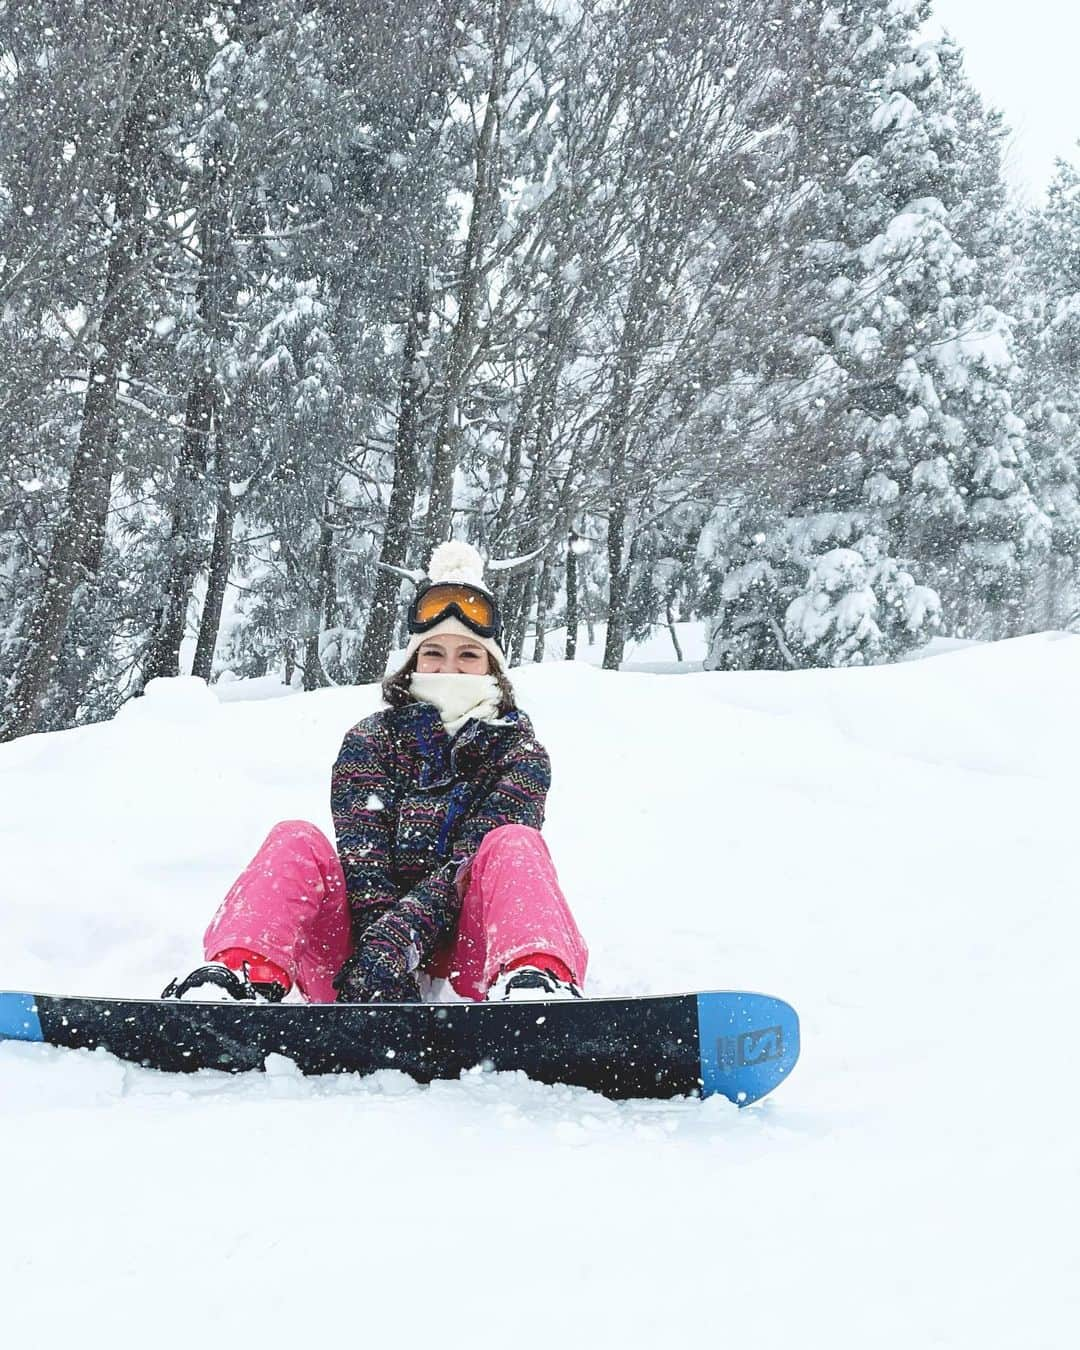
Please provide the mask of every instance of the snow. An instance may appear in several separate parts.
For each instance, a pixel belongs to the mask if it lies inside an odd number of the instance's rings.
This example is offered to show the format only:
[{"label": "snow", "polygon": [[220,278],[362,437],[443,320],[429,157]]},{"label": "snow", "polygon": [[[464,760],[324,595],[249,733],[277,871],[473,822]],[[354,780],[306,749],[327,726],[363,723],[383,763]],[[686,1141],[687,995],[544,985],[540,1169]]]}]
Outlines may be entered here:
[{"label": "snow", "polygon": [[[754,988],[790,999],[803,1017],[803,1060],[774,1096],[740,1113],[724,1100],[610,1103],[591,1093],[482,1072],[421,1088],[391,1068],[369,1079],[303,1079],[280,1058],[266,1075],[167,1077],[96,1054],[0,1043],[0,1137],[5,1340],[11,1344],[143,1346],[150,1340],[251,1338],[253,1318],[269,1317],[274,1341],[397,1343],[405,1334],[453,1346],[649,1346],[724,1338],[763,1350],[1059,1347],[1069,1344],[1080,1306],[1074,1267],[1079,1095],[1071,1057],[1076,940],[1075,781],[1080,638],[1050,633],[997,644],[934,644],[935,660],[839,671],[656,675],[554,661],[513,675],[555,766],[546,837],[592,951],[592,993]],[[156,683],[112,722],[0,746],[0,949],[4,987],[148,995],[192,962],[211,910],[275,819],[304,816],[328,827],[327,771],[345,729],[378,705],[375,687],[243,699],[243,680],[214,691],[185,679]]]},{"label": "snow", "polygon": [[[987,370],[1008,373],[1015,367],[1016,359],[1011,338],[1001,315],[990,307],[985,307],[980,316],[981,327],[975,326],[953,338],[936,343],[933,351],[934,359],[954,390],[966,388],[976,374]],[[1010,413],[1006,430],[1014,435],[1023,430],[1023,425]]]},{"label": "snow", "polygon": [[883,104],[875,111],[870,120],[870,125],[875,132],[880,133],[888,130],[893,127],[905,128],[918,118],[919,111],[916,105],[901,92],[897,91],[890,94]]}]

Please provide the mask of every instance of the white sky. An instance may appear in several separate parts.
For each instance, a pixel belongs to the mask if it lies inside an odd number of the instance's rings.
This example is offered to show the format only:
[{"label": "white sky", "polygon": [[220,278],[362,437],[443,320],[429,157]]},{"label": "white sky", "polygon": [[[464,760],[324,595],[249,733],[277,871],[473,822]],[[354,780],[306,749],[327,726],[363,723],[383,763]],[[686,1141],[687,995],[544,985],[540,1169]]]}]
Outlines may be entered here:
[{"label": "white sky", "polygon": [[934,0],[935,17],[931,32],[946,28],[965,51],[968,74],[987,102],[1001,109],[1012,132],[1006,151],[1006,171],[1011,182],[1029,202],[1041,202],[1057,156],[1080,163],[1080,81],[1076,78],[1080,47],[1080,3],[1076,0]]}]

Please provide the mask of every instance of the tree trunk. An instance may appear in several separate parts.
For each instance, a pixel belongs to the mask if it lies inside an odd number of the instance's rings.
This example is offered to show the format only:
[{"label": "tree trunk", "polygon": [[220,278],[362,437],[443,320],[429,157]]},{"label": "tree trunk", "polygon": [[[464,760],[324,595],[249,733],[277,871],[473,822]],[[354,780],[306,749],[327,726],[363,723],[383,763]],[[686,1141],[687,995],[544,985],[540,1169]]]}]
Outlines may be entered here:
[{"label": "tree trunk", "polygon": [[322,670],[319,648],[320,640],[320,632],[310,632],[305,638],[303,646],[302,687],[306,692],[329,687],[329,682]]},{"label": "tree trunk", "polygon": [[604,653],[602,663],[604,669],[619,669],[624,655],[625,641],[626,603],[629,592],[629,570],[624,561],[624,539],[626,516],[626,500],[620,491],[612,500],[609,512],[607,553],[608,557],[609,585],[608,615]]},{"label": "tree trunk", "polygon": [[577,556],[573,547],[577,536],[571,531],[568,538],[566,557],[566,628],[565,659],[573,661],[576,657],[577,639],[579,619],[577,573]]},{"label": "tree trunk", "polygon": [[[430,298],[426,265],[413,291],[402,357],[398,422],[395,443],[394,475],[379,561],[403,567],[407,560],[410,529],[418,481],[420,446],[420,416],[424,393],[424,369],[421,352],[430,324]],[[385,671],[393,639],[394,623],[398,611],[401,577],[385,568],[378,568],[374,593],[355,678],[358,684],[380,681]]]},{"label": "tree trunk", "polygon": [[491,536],[491,546],[496,555],[515,552],[515,547],[511,542],[510,526],[516,512],[516,494],[520,483],[522,450],[531,408],[530,391],[527,390],[520,413],[511,430],[507,446],[506,479],[502,497]]},{"label": "tree trunk", "polygon": [[140,315],[131,293],[131,278],[137,269],[145,238],[146,198],[145,170],[149,151],[142,98],[136,94],[121,125],[118,144],[113,237],[108,253],[103,306],[88,376],[79,441],[71,471],[64,514],[53,541],[41,594],[27,625],[24,652],[14,675],[5,724],[0,730],[0,740],[6,740],[35,730],[66,632],[77,587],[93,580],[100,563],[116,459],[117,378]]},{"label": "tree trunk", "polygon": [[[525,550],[517,548],[521,537],[510,528],[520,509],[515,499],[520,482],[522,453],[527,424],[531,413],[531,386],[527,390],[520,414],[511,429],[507,450],[506,480],[502,497],[490,539],[491,552],[495,556],[509,556]],[[520,585],[515,585],[515,572],[500,570],[494,574],[493,590],[503,617],[504,629],[508,631],[514,604],[520,600],[521,590]],[[508,639],[504,631],[504,651]]]},{"label": "tree trunk", "polygon": [[552,587],[552,561],[549,554],[545,559],[541,572],[537,590],[536,631],[532,660],[536,663],[540,663],[544,660],[546,645],[546,627]]},{"label": "tree trunk", "polygon": [[[562,290],[556,280],[550,292],[544,359],[534,383],[537,389],[537,412],[531,471],[522,506],[518,515],[517,550],[523,554],[532,554],[545,543],[542,526],[549,469],[551,437],[555,417],[558,376],[562,365],[566,329],[562,322]],[[545,647],[544,629],[551,577],[550,558],[547,554],[542,566],[534,560],[511,587],[512,646],[517,660],[524,660],[524,648],[530,614],[534,600],[537,605],[533,655],[533,661],[542,661]],[[511,501],[509,482],[503,505]]]},{"label": "tree trunk", "polygon": [[337,556],[334,546],[335,539],[334,516],[334,496],[328,491],[325,503],[319,551],[320,607],[323,628],[327,630],[334,628],[338,620],[337,575]]},{"label": "tree trunk", "polygon": [[436,545],[449,538],[452,521],[453,478],[457,466],[460,431],[460,407],[467,371],[472,361],[483,273],[481,257],[488,229],[488,215],[499,188],[497,168],[500,110],[505,82],[505,57],[509,28],[510,0],[491,0],[494,12],[491,73],[475,160],[475,184],[460,287],[458,293],[458,312],[451,340],[434,446],[425,544],[428,557]]},{"label": "tree trunk", "polygon": [[[185,426],[178,459],[167,562],[169,569],[166,597],[159,625],[144,665],[143,680],[178,674],[188,608],[201,562],[200,534],[206,508],[205,487],[216,398],[216,378],[212,356],[206,351],[196,358],[187,399]],[[195,293],[196,309],[214,348],[227,337],[226,306],[234,306],[238,280],[226,278],[227,222],[225,191],[228,157],[222,142],[215,142],[209,154],[200,205],[199,239],[201,267]]]},{"label": "tree trunk", "polygon": [[610,481],[607,545],[609,581],[608,619],[603,664],[604,669],[618,669],[623,659],[626,634],[626,605],[629,593],[629,550],[625,536],[631,492],[629,449],[632,432],[630,422],[632,393],[644,356],[640,343],[641,334],[648,308],[647,291],[651,269],[649,249],[645,249],[639,257],[638,271],[632,284],[613,382],[613,391],[608,410],[606,439],[608,444]]},{"label": "tree trunk", "polygon": [[673,644],[677,661],[682,663],[684,658],[682,649],[678,639],[674,615],[671,600],[668,599],[666,607],[666,614],[668,630]]},{"label": "tree trunk", "polygon": [[317,555],[317,598],[312,610],[312,627],[305,639],[304,652],[303,687],[307,691],[327,687],[331,684],[322,665],[320,646],[322,632],[328,625],[327,616],[333,600],[334,553],[333,549],[332,504],[328,497],[324,503]]},{"label": "tree trunk", "polygon": [[198,506],[207,465],[207,446],[212,424],[214,381],[210,370],[201,362],[194,369],[186,405],[185,426],[178,462],[167,555],[168,573],[165,598],[156,632],[143,665],[143,685],[154,678],[180,674],[180,653],[185,634],[188,607],[199,564],[199,542],[200,513]]},{"label": "tree trunk", "polygon": [[209,569],[206,597],[203,608],[192,670],[192,674],[209,682],[220,626],[224,597],[231,567],[233,525],[236,513],[226,474],[224,482],[219,484],[214,534]]},{"label": "tree trunk", "polygon": [[513,612],[508,640],[509,644],[506,650],[509,664],[514,665],[520,664],[524,658],[524,648],[530,614],[535,596],[535,569],[531,567],[520,575],[515,596],[516,603]]},{"label": "tree trunk", "polygon": [[[505,614],[507,633],[507,655],[513,665],[524,659],[524,648],[530,612],[536,592],[536,572],[537,564],[535,560],[512,574],[507,590]],[[537,548],[539,543],[539,514],[541,506],[544,466],[543,437],[538,434],[532,470],[521,511],[517,545],[521,553],[528,554]]]}]

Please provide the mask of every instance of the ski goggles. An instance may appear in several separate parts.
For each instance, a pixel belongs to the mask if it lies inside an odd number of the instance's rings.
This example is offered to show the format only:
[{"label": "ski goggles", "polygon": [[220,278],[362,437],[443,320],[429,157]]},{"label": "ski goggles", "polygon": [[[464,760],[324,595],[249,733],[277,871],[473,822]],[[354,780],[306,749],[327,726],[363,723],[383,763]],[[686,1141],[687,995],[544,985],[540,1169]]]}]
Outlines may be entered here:
[{"label": "ski goggles", "polygon": [[447,582],[435,582],[421,590],[411,604],[408,615],[408,628],[410,633],[415,634],[426,632],[450,615],[457,618],[468,628],[482,638],[497,638],[500,625],[496,603],[490,595],[465,583]]}]

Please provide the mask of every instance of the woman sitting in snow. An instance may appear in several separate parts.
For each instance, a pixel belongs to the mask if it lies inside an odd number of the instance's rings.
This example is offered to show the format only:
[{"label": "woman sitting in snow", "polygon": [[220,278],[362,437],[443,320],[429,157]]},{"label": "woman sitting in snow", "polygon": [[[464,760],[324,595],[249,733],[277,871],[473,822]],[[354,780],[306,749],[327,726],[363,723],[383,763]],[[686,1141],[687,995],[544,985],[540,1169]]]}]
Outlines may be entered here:
[{"label": "woman sitting in snow", "polygon": [[332,771],[331,804],[338,849],[312,823],[292,821],[277,824],[227,895],[204,936],[208,964],[165,989],[163,997],[205,998],[219,989],[239,1000],[280,1000],[294,986],[312,1002],[414,1001],[422,997],[418,977],[448,979],[458,995],[473,1000],[580,995],[588,951],[569,911],[540,831],[550,776],[548,755],[515,702],[499,640],[500,623],[495,599],[482,582],[483,562],[471,545],[453,542],[437,547],[409,610],[407,660],[382,686],[388,708],[365,719],[347,734]]}]

